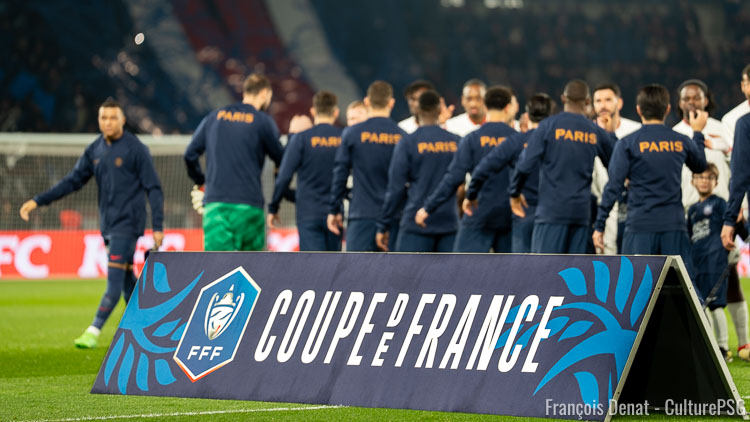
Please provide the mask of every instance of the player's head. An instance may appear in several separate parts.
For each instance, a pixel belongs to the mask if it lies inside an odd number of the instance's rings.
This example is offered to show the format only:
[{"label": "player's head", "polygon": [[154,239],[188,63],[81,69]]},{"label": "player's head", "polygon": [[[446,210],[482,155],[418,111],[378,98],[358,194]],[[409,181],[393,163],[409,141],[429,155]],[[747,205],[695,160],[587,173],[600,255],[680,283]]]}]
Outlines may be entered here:
[{"label": "player's head", "polygon": [[710,114],[713,110],[715,105],[710,91],[707,86],[703,81],[696,79],[690,79],[683,82],[678,88],[677,92],[679,100],[677,114],[680,119],[687,118],[689,112],[699,110],[705,111]]},{"label": "player's head", "polygon": [[529,98],[526,104],[526,111],[531,122],[536,123],[541,122],[544,118],[548,117],[554,113],[556,105],[550,96],[545,93],[537,93]]},{"label": "player's head", "polygon": [[435,90],[431,89],[422,92],[418,98],[417,113],[419,117],[420,124],[435,124],[437,123],[441,108],[441,97]]},{"label": "player's head", "polygon": [[505,112],[508,119],[507,123],[512,120],[518,111],[518,104],[514,92],[510,87],[497,85],[489,88],[484,97],[484,102],[488,111],[498,111]]},{"label": "player's head", "polygon": [[313,97],[313,106],[310,111],[314,118],[330,119],[335,120],[339,114],[339,109],[337,105],[337,96],[331,92],[327,91],[318,91]]},{"label": "player's head", "polygon": [[405,90],[404,95],[407,102],[409,108],[410,114],[414,116],[417,115],[417,111],[419,106],[419,98],[422,93],[428,90],[434,90],[434,86],[430,82],[423,80],[416,80],[408,85]]},{"label": "player's head", "polygon": [[368,88],[365,100],[365,104],[370,111],[381,112],[389,112],[393,108],[395,101],[393,97],[393,88],[389,83],[381,80],[379,80],[372,83]]},{"label": "player's head", "polygon": [[351,126],[364,121],[367,120],[367,109],[363,100],[355,100],[350,103],[347,107],[346,114],[347,126]]},{"label": "player's head", "polygon": [[112,99],[108,99],[100,105],[98,112],[98,120],[100,131],[105,138],[109,140],[119,139],[123,133],[126,120],[123,109],[120,103]]},{"label": "player's head", "polygon": [[701,197],[706,197],[712,194],[713,190],[716,188],[719,175],[719,171],[716,165],[712,163],[708,163],[705,171],[701,173],[694,173],[693,176],[692,183]]},{"label": "player's head", "polygon": [[478,79],[470,79],[464,84],[462,89],[461,104],[465,111],[473,122],[479,122],[484,119],[486,112],[486,108],[484,103],[484,99],[487,89],[486,84],[482,81]]},{"label": "player's head", "polygon": [[270,105],[272,96],[272,89],[270,81],[266,76],[258,73],[253,73],[246,78],[243,84],[243,100],[247,99],[260,110],[264,111],[268,109]]},{"label": "player's head", "polygon": [[669,103],[670,101],[669,92],[666,87],[658,84],[650,84],[640,89],[636,99],[637,107],[637,111],[643,120],[657,120],[663,122],[671,108]]},{"label": "player's head", "polygon": [[590,93],[588,84],[584,81],[579,79],[574,79],[567,83],[562,94],[562,100],[564,104],[572,106],[581,110],[581,111],[585,111],[586,107],[590,105]]},{"label": "player's head", "polygon": [[623,102],[620,87],[613,83],[605,83],[597,86],[593,92],[593,105],[594,111],[597,117],[604,117],[604,116],[612,118],[618,116],[623,106]]},{"label": "player's head", "polygon": [[742,69],[741,84],[741,88],[747,99],[750,100],[750,63]]}]

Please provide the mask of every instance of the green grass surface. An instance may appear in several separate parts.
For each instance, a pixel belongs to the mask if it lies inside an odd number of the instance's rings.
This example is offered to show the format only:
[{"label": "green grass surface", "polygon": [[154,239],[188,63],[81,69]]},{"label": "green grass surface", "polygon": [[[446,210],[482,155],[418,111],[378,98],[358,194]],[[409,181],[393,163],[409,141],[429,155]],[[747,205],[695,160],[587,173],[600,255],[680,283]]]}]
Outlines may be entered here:
[{"label": "green grass surface", "polygon": [[[477,421],[500,420],[519,421],[539,419],[402,410],[310,406],[280,403],[131,396],[97,395],[89,393],[123,310],[121,302],[102,332],[99,348],[91,350],[75,349],[72,342],[90,323],[96,306],[105,287],[104,281],[90,281],[0,282],[0,421],[65,420],[141,420],[194,421],[277,420],[286,421],[309,420],[341,421],[356,420],[407,420],[430,421],[466,420]],[[741,396],[750,396],[750,364],[737,359],[728,365]],[[736,350],[737,344],[730,318],[730,346]],[[743,279],[746,297],[750,297],[750,279]],[[673,420],[663,415],[651,415],[647,420]],[[643,417],[617,417],[616,420],[643,420]]]}]

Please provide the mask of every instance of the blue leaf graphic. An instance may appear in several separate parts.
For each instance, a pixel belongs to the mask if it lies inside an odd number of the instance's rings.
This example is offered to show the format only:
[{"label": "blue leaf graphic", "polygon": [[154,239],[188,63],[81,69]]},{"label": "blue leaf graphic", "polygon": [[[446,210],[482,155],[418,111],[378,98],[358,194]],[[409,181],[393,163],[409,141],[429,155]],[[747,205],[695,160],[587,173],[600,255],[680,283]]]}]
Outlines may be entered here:
[{"label": "blue leaf graphic", "polygon": [[[521,345],[523,349],[527,346],[531,337],[536,331],[537,328],[539,324],[535,324],[529,328],[516,342],[516,345]],[[520,333],[520,328],[519,331]]]},{"label": "blue leaf graphic", "polygon": [[108,386],[110,378],[122,352],[124,343],[124,334],[121,334],[114,346],[109,356],[105,366],[104,377],[105,385]]},{"label": "blue leaf graphic", "polygon": [[579,296],[585,295],[587,293],[586,282],[583,274],[581,270],[577,268],[568,268],[558,273],[563,279],[566,283],[570,292],[574,295]]},{"label": "blue leaf graphic", "polygon": [[615,304],[618,311],[622,314],[623,310],[631,291],[633,280],[633,266],[630,260],[623,256],[621,259],[620,271],[615,292]]},{"label": "blue leaf graphic", "polygon": [[644,277],[634,298],[631,306],[630,319],[631,326],[634,326],[637,320],[643,312],[651,296],[651,292],[653,284],[653,279],[652,272],[648,264],[645,269]]},{"label": "blue leaf graphic", "polygon": [[171,291],[168,281],[166,267],[161,263],[158,262],[154,264],[153,276],[153,282],[155,290],[160,293],[166,293]]},{"label": "blue leaf graphic", "polygon": [[613,395],[612,390],[613,392],[612,385],[612,375],[610,372],[609,376],[608,387],[608,404],[612,399]]},{"label": "blue leaf graphic", "polygon": [[562,330],[569,321],[569,317],[563,316],[551,319],[547,322],[547,328],[550,330],[549,337],[552,337]]},{"label": "blue leaf graphic", "polygon": [[138,292],[138,288],[137,287],[141,287],[141,291],[145,292],[146,285],[145,281],[148,273],[148,260],[146,260],[137,284],[136,288],[134,290],[133,295],[134,295]]},{"label": "blue leaf graphic", "polygon": [[134,358],[134,350],[132,344],[127,347],[128,348],[123,358],[118,375],[118,387],[121,394],[126,394],[127,390],[127,386],[130,375],[132,369]]},{"label": "blue leaf graphic", "polygon": [[[512,327],[504,331],[498,339],[497,343],[496,341],[495,349],[498,349],[504,347],[508,339]],[[517,332],[521,332],[522,329],[524,324],[520,324]]]},{"label": "blue leaf graphic", "polygon": [[598,300],[603,303],[606,303],[607,298],[610,285],[610,273],[609,269],[606,264],[600,261],[593,261],[593,265],[595,272],[595,293]]},{"label": "blue leaf graphic", "polygon": [[176,379],[173,375],[169,367],[168,361],[161,359],[155,361],[155,373],[157,381],[162,385],[168,385],[176,381]]},{"label": "blue leaf graphic", "polygon": [[148,378],[149,362],[148,358],[144,353],[140,353],[139,359],[136,371],[136,386],[143,391],[148,391]]},{"label": "blue leaf graphic", "polygon": [[173,321],[167,322],[161,325],[153,332],[153,336],[159,337],[163,337],[171,333],[180,321],[179,319]]},{"label": "blue leaf graphic", "polygon": [[587,321],[576,321],[567,328],[563,333],[558,340],[558,342],[567,339],[577,337],[587,332],[589,328],[593,325],[593,322]]},{"label": "blue leaf graphic", "polygon": [[181,338],[187,323],[184,323],[176,330],[175,331],[170,338],[171,340],[176,341],[177,341]]},{"label": "blue leaf graphic", "polygon": [[598,383],[594,375],[589,372],[576,372],[574,375],[578,383],[583,403],[595,407],[598,401],[599,391]]}]

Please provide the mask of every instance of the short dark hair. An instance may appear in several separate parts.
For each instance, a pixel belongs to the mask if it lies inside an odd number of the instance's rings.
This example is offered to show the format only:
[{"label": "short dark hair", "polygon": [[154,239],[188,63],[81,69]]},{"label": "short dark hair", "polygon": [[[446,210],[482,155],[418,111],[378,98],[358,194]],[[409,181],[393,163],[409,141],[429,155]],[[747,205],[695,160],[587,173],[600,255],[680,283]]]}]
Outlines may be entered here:
[{"label": "short dark hair", "polygon": [[387,107],[390,101],[393,97],[393,88],[389,83],[381,80],[377,80],[368,87],[367,96],[372,107],[380,109]]},{"label": "short dark hair", "polygon": [[431,90],[435,89],[432,83],[428,81],[424,80],[416,80],[411,83],[406,87],[404,91],[404,95],[407,99],[415,92],[424,89]]},{"label": "short dark hair", "polygon": [[313,100],[313,107],[318,115],[327,116],[332,116],[337,105],[337,96],[329,91],[319,91],[314,95]]},{"label": "short dark hair", "polygon": [[665,87],[658,84],[649,84],[640,89],[637,96],[636,101],[637,106],[638,106],[644,119],[653,120],[653,119],[662,120],[665,118],[670,101],[669,90]]},{"label": "short dark hair", "polygon": [[594,94],[598,91],[603,90],[610,90],[614,93],[616,97],[621,98],[622,98],[621,91],[620,87],[617,84],[613,83],[605,83],[595,86],[597,87],[593,90],[593,94]]},{"label": "short dark hair", "polygon": [[117,101],[111,98],[108,98],[101,104],[99,108],[119,108],[124,114],[124,110],[122,104]]},{"label": "short dark hair", "polygon": [[439,113],[440,109],[440,96],[435,90],[429,89],[431,90],[424,91],[419,97],[419,111],[425,113],[431,114],[435,113]]},{"label": "short dark hair", "polygon": [[487,87],[485,83],[481,80],[477,78],[472,78],[465,82],[462,88],[462,90],[468,87],[473,86],[478,86],[484,89],[488,88]]},{"label": "short dark hair", "polygon": [[269,79],[265,76],[261,74],[257,73],[253,73],[248,76],[245,80],[243,84],[243,92],[250,95],[255,95],[259,93],[264,89],[271,89],[271,84]]},{"label": "short dark hair", "polygon": [[[683,82],[678,88],[677,92],[678,104],[681,98],[681,93],[684,88],[688,86],[696,86],[700,88],[707,100],[707,104],[705,110],[710,115],[715,108],[716,104],[712,94],[708,87],[706,83],[698,79],[690,79]],[[680,107],[678,105],[676,112],[679,118],[682,119],[683,117],[683,113]]]},{"label": "short dark hair", "polygon": [[[708,162],[704,171],[707,171],[711,173],[718,179],[719,175],[719,170],[717,166],[714,163]],[[696,176],[702,174],[703,172],[694,172],[693,175]]]},{"label": "short dark hair", "polygon": [[512,89],[506,86],[495,85],[489,88],[485,94],[484,98],[484,102],[488,110],[503,110],[507,105],[511,103],[514,93]]},{"label": "short dark hair", "polygon": [[526,111],[528,114],[529,118],[532,122],[537,123],[548,117],[554,113],[556,105],[550,96],[545,93],[538,93],[530,97],[526,105]]},{"label": "short dark hair", "polygon": [[742,73],[741,75],[745,75],[749,80],[750,78],[750,63],[743,68]]},{"label": "short dark hair", "polygon": [[570,101],[576,103],[583,103],[586,99],[590,98],[590,93],[588,84],[583,80],[579,79],[575,79],[568,82],[565,86],[563,96],[567,98]]}]

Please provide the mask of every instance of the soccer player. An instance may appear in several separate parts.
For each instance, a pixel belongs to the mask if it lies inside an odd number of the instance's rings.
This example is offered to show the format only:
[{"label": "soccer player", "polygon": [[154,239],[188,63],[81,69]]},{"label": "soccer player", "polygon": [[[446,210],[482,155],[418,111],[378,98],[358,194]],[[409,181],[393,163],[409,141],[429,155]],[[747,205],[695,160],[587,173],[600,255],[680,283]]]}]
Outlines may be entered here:
[{"label": "soccer player", "polygon": [[399,122],[398,125],[402,130],[408,134],[413,133],[420,125],[417,118],[419,103],[419,96],[424,92],[428,90],[434,90],[434,86],[430,82],[423,80],[416,80],[408,85],[405,90],[404,94],[411,116]]},{"label": "soccer player", "polygon": [[719,174],[719,170],[714,164],[708,163],[706,170],[702,173],[694,173],[692,182],[699,194],[699,200],[689,208],[687,221],[688,231],[692,245],[691,254],[695,271],[694,283],[700,297],[709,310],[708,316],[712,319],[717,342],[725,359],[729,359],[728,334],[727,322],[724,310],[727,304],[727,279],[721,277],[728,265],[728,251],[723,247],[720,234],[723,223],[723,217],[726,210],[726,201],[713,194]]},{"label": "soccer player", "polygon": [[702,132],[709,114],[701,110],[691,111],[689,121],[695,133],[692,140],[671,130],[663,124],[670,109],[669,92],[664,86],[654,84],[646,86],[639,91],[637,98],[637,111],[640,116],[644,127],[616,143],[609,170],[610,179],[605,188],[599,208],[592,238],[596,247],[603,248],[603,232],[605,228],[605,220],[624,187],[625,179],[629,179],[628,210],[622,253],[627,254],[680,255],[689,271],[693,275],[689,241],[681,197],[680,179],[683,163],[687,165],[693,172],[702,173],[706,167]]},{"label": "soccer player", "polygon": [[[554,113],[555,103],[547,94],[539,93],[531,97],[526,105],[526,114],[528,118],[528,131],[512,135],[504,142],[494,149],[484,158],[480,162],[472,173],[471,180],[463,205],[464,213],[472,215],[476,208],[483,205],[478,202],[477,198],[487,180],[507,167],[512,172],[518,159],[526,146],[529,137],[538,126],[541,121]],[[537,167],[530,175],[524,186],[523,193],[529,207],[524,218],[512,215],[512,253],[529,253],[531,249],[531,242],[534,224],[534,215],[537,203],[539,178],[539,172]]]},{"label": "soccer player", "polygon": [[485,121],[487,110],[484,101],[487,88],[485,83],[478,79],[470,79],[463,86],[462,91],[461,104],[465,112],[449,119],[445,122],[445,127],[448,131],[463,137],[480,127]]},{"label": "soccer player", "polygon": [[742,117],[749,113],[750,113],[750,64],[749,64],[743,68],[741,78],[741,85],[740,87],[742,92],[747,99],[741,103],[724,115],[721,121],[729,131],[730,137],[730,142],[734,142],[735,129],[737,121]]},{"label": "soccer player", "polygon": [[[624,104],[619,86],[612,83],[597,85],[593,92],[593,107],[599,126],[604,127],[601,119],[606,117],[613,120],[616,138],[621,139],[640,128],[642,124],[621,116],[620,114]],[[621,247],[626,213],[626,197],[615,204],[607,220],[604,254],[617,254]],[[597,197],[597,201],[601,200],[602,191],[608,180],[607,170],[598,157],[594,161],[594,172],[592,182],[592,193]]]},{"label": "soccer player", "polygon": [[127,304],[137,281],[133,273],[133,260],[137,239],[144,234],[146,219],[145,200],[147,196],[151,209],[154,247],[158,249],[163,242],[163,195],[160,182],[148,149],[136,136],[124,130],[125,116],[121,105],[113,100],[107,100],[99,107],[98,120],[101,134],[87,147],[71,172],[49,190],[24,203],[20,210],[21,218],[28,222],[30,212],[40,206],[46,205],[80,189],[94,176],[97,183],[101,233],[108,248],[107,288],[101,299],[92,324],[73,343],[80,348],[96,348],[100,331],[122,295]]},{"label": "soccer player", "polygon": [[348,105],[346,110],[346,114],[347,126],[352,126],[363,121],[367,120],[367,109],[363,100],[355,100]]},{"label": "soccer player", "polygon": [[[426,228],[434,223],[431,216],[445,204],[455,197],[457,187],[464,183],[466,175],[494,148],[503,143],[507,138],[517,132],[510,126],[518,109],[516,97],[509,87],[495,86],[487,90],[484,100],[487,111],[487,122],[478,129],[463,138],[449,167],[438,186],[426,200],[415,216],[415,222],[420,226]],[[479,197],[482,207],[475,214],[462,216],[454,248],[454,252],[475,252],[486,253],[492,250],[498,253],[510,252],[512,243],[510,210],[508,206],[507,188],[508,184],[508,170],[504,170],[491,177]]]},{"label": "soccer player", "polygon": [[433,90],[423,91],[418,100],[417,112],[420,125],[416,131],[399,142],[395,149],[389,170],[388,188],[382,210],[377,223],[376,243],[380,249],[388,251],[389,226],[391,227],[399,214],[401,199],[407,194],[407,199],[401,220],[396,248],[397,252],[453,252],[458,222],[457,210],[452,201],[446,201],[433,212],[430,225],[426,227],[419,226],[413,221],[417,211],[422,205],[427,195],[433,191],[440,180],[436,175],[445,173],[458,147],[460,137],[443,129],[438,126],[441,107],[441,99],[438,93]]},{"label": "soccer player", "polygon": [[527,150],[520,158],[513,174],[510,188],[512,212],[523,219],[526,215],[525,209],[528,205],[522,193],[526,181],[539,164],[539,197],[536,210],[531,250],[535,253],[586,253],[590,228],[591,198],[591,186],[594,158],[599,155],[605,167],[608,163],[614,143],[614,137],[608,133],[614,130],[613,120],[606,116],[601,117],[607,131],[585,117],[585,110],[591,101],[588,85],[583,80],[571,80],[565,87],[562,97],[564,111],[542,121],[529,139]]},{"label": "soccer player", "polygon": [[333,233],[327,229],[328,197],[331,189],[332,171],[336,150],[341,143],[341,129],[333,125],[338,117],[337,97],[332,92],[320,91],[313,98],[313,106],[310,110],[315,126],[307,130],[291,135],[282,159],[271,202],[268,207],[267,224],[273,230],[280,221],[278,214],[279,206],[295,172],[297,173],[296,206],[296,223],[299,235],[299,251],[341,251],[341,236]]},{"label": "soccer player", "polygon": [[[346,191],[346,182],[351,171],[354,175],[352,197],[349,208],[347,234],[346,239],[347,251],[378,251],[375,243],[376,227],[376,220],[382,207],[388,182],[388,169],[395,146],[406,134],[389,118],[394,104],[393,91],[391,85],[383,81],[375,81],[369,86],[365,100],[369,118],[365,121],[345,129],[342,135],[342,143],[336,152],[327,221],[328,229],[339,236],[343,227],[343,201]],[[398,227],[395,223],[390,229],[391,236],[389,248],[393,249]]]},{"label": "soccer player", "polygon": [[[714,106],[711,94],[705,83],[695,78],[682,83],[678,89],[679,100],[677,113],[681,120],[672,130],[692,138],[693,132],[687,120],[687,116],[690,111],[703,110],[710,114],[703,132],[705,140],[705,152],[707,161],[716,165],[719,171],[719,178],[715,193],[722,198],[727,199],[730,172],[728,162],[729,148],[731,144],[729,132],[722,123],[710,116]],[[699,196],[692,182],[692,172],[683,166],[682,177],[682,193],[683,205],[686,210],[699,200]]]},{"label": "soccer player", "polygon": [[[203,214],[204,246],[206,251],[259,251],[265,247],[265,222],[263,209],[264,203],[261,181],[262,168],[267,155],[279,166],[284,149],[279,141],[279,130],[271,117],[264,112],[270,105],[272,94],[271,82],[262,74],[252,74],[244,81],[242,101],[213,111],[202,120],[184,154],[188,174],[195,184],[194,193],[205,185],[205,206]],[[202,171],[199,159],[206,152],[206,175]]]}]

